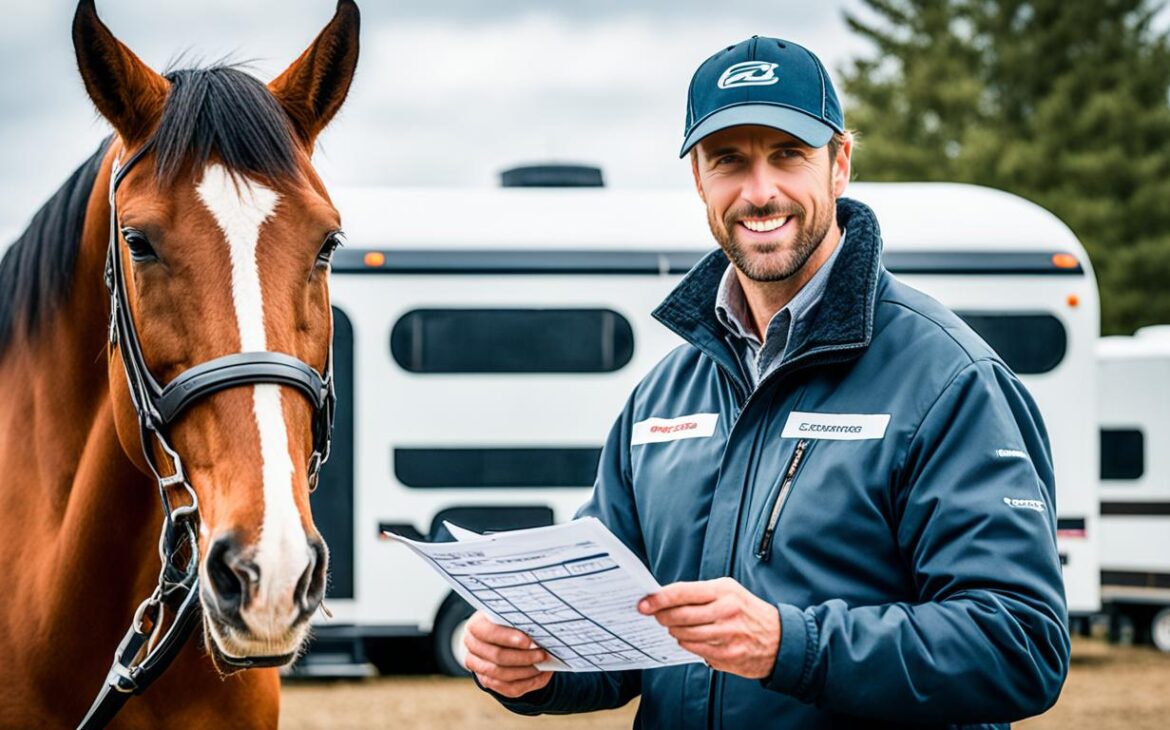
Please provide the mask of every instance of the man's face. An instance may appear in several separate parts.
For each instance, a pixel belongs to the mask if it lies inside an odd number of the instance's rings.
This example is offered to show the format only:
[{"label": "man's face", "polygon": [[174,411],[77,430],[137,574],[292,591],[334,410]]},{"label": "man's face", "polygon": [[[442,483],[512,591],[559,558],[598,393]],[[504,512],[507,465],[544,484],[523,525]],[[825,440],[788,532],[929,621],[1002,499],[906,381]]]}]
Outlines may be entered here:
[{"label": "man's face", "polygon": [[834,161],[829,158],[828,147],[812,148],[784,132],[761,126],[738,126],[714,133],[699,142],[692,160],[696,186],[706,204],[710,230],[733,264],[751,280],[764,282],[785,280],[800,270],[816,250],[834,223],[836,198],[842,194],[848,180],[851,139],[842,144]]}]

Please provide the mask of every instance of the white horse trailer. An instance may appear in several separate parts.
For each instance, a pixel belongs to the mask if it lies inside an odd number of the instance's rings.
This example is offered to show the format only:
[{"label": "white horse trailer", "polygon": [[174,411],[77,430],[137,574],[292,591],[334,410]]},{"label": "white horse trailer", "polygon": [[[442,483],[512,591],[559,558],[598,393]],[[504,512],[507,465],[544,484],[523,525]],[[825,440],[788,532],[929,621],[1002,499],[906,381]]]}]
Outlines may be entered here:
[{"label": "white horse trailer", "polygon": [[[701,203],[693,192],[518,187],[474,190],[351,189],[335,192],[350,244],[335,257],[332,279],[339,400],[333,456],[312,499],[315,517],[331,549],[331,579],[327,601],[333,619],[317,621],[318,642],[356,646],[375,637],[434,634],[437,659],[444,671],[459,671],[451,650],[466,610],[429,567],[380,535],[383,530],[442,539],[442,519],[482,531],[567,521],[588,497],[603,440],[634,384],[680,340],[649,315],[696,261],[714,247]],[[988,340],[1025,382],[1044,412],[1053,446],[1058,484],[1059,546],[1073,615],[1099,611],[1096,480],[1098,443],[1093,383],[1099,311],[1096,282],[1085,250],[1067,227],[1040,207],[1004,192],[958,184],[853,184],[848,193],[874,207],[886,242],[885,262],[890,271],[954,309]]]},{"label": "white horse trailer", "polygon": [[1105,337],[1098,343],[1101,464],[1100,477],[1102,600],[1112,620],[1112,633],[1116,637],[1119,617],[1131,618],[1139,640],[1149,639],[1162,651],[1170,652],[1170,448],[1170,364],[1170,325],[1143,328],[1132,337]]}]

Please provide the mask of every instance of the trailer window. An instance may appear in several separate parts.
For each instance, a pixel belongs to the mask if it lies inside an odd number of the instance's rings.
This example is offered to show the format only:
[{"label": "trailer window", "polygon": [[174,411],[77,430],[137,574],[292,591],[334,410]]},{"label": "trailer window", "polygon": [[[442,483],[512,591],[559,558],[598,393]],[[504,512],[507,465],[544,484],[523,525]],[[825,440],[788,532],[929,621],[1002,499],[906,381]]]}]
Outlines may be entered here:
[{"label": "trailer window", "polygon": [[1138,429],[1101,429],[1100,434],[1100,479],[1105,480],[1135,480],[1141,478],[1144,473],[1144,434]]},{"label": "trailer window", "polygon": [[632,328],[623,316],[611,310],[519,309],[427,309],[408,312],[394,326],[391,335],[391,352],[396,362],[406,370],[418,373],[593,373],[617,371],[632,359],[634,343]]},{"label": "trailer window", "polygon": [[1020,314],[955,312],[986,341],[1016,374],[1038,374],[1053,370],[1064,358],[1067,348],[1067,334],[1063,325],[1056,317],[1049,314],[1018,313]]},{"label": "trailer window", "polygon": [[398,481],[409,487],[426,489],[461,488],[533,488],[588,487],[593,485],[601,450],[597,448],[398,448],[394,450],[394,471]]}]

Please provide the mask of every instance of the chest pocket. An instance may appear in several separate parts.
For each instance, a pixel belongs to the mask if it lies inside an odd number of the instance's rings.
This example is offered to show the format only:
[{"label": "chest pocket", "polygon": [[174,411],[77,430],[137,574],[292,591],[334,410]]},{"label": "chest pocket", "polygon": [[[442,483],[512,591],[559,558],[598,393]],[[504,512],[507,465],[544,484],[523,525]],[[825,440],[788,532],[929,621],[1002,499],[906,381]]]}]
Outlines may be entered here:
[{"label": "chest pocket", "polygon": [[767,560],[771,553],[771,548],[780,516],[801,469],[808,457],[814,442],[807,439],[798,440],[785,468],[764,502],[763,508],[760,512],[760,525],[755,532],[755,554],[758,559]]}]

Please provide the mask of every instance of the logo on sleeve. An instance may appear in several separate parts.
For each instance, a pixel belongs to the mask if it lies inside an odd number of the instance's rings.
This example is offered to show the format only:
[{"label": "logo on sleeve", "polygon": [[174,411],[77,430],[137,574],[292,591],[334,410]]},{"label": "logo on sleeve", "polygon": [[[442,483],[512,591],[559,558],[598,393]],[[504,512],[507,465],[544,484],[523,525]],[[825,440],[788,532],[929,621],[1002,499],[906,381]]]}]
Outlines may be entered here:
[{"label": "logo on sleeve", "polygon": [[1006,459],[1011,458],[1029,460],[1028,454],[1021,450],[1017,449],[1004,449],[1002,448],[995,451],[997,457]]},{"label": "logo on sleeve", "polygon": [[1028,509],[1040,512],[1045,511],[1045,504],[1042,500],[1024,499],[1019,499],[1004,497],[1003,500],[1005,504],[1014,509]]},{"label": "logo on sleeve", "polygon": [[880,439],[884,437],[890,418],[890,414],[840,414],[797,412],[793,411],[789,416],[782,434],[782,438],[794,438],[836,440],[859,440]]},{"label": "logo on sleeve", "polygon": [[710,437],[714,434],[719,413],[701,413],[673,418],[650,418],[634,424],[631,439],[631,446],[643,444],[666,442],[684,439]]}]

